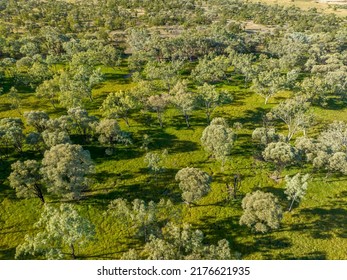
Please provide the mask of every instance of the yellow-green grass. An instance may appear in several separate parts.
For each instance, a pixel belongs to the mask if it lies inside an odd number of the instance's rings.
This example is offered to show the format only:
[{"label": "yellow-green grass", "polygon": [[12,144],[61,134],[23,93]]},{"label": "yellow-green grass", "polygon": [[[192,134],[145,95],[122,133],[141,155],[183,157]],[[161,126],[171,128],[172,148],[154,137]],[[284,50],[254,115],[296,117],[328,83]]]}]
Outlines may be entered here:
[{"label": "yellow-green grass", "polygon": [[[123,252],[131,248],[140,248],[143,243],[143,239],[134,237],[134,231],[117,219],[103,214],[111,200],[117,198],[153,200],[158,202],[160,198],[170,198],[174,203],[176,208],[182,210],[182,219],[176,222],[190,223],[195,228],[200,229],[206,234],[206,242],[214,243],[223,238],[229,240],[233,252],[240,252],[244,259],[346,259],[347,235],[347,198],[347,178],[338,175],[326,177],[326,173],[314,172],[306,198],[291,213],[286,212],[280,229],[267,234],[256,234],[238,224],[239,219],[242,214],[241,203],[242,197],[247,193],[257,189],[274,193],[279,198],[284,209],[289,205],[283,193],[284,181],[277,183],[268,177],[273,171],[271,165],[254,160],[253,156],[257,151],[251,140],[251,134],[254,129],[262,125],[261,116],[290,94],[285,93],[271,99],[268,105],[264,105],[264,100],[244,87],[243,81],[233,75],[232,80],[218,85],[234,93],[233,103],[217,108],[212,117],[225,117],[231,125],[236,122],[242,123],[243,127],[239,130],[230,161],[222,168],[220,164],[209,157],[200,144],[200,138],[206,123],[204,112],[200,110],[194,111],[191,120],[192,128],[186,128],[183,116],[174,108],[170,108],[165,114],[165,125],[162,130],[157,123],[155,114],[151,115],[153,121],[146,125],[143,117],[139,113],[131,117],[129,129],[121,119],[122,128],[131,132],[134,140],[134,145],[116,147],[114,155],[105,156],[105,148],[96,143],[83,146],[90,151],[96,166],[96,174],[92,176],[95,182],[82,200],[75,202],[82,214],[95,224],[97,232],[96,240],[77,250],[78,259],[109,259],[119,258]],[[18,155],[11,155],[9,159],[5,159],[0,166],[1,178],[0,191],[0,259],[14,259],[15,247],[22,242],[25,234],[34,234],[33,225],[39,218],[42,207],[38,199],[17,199],[14,192],[5,179],[10,173],[9,164],[18,159]],[[195,205],[189,207],[182,202],[178,185],[173,178],[179,169],[188,166],[201,168],[213,176],[212,191]],[[124,89],[134,86],[127,77],[128,73],[126,67],[115,71],[106,67],[106,79],[101,86],[93,91],[94,101],[86,105],[91,114],[101,116],[99,107],[108,92]],[[144,162],[145,151],[140,148],[142,136],[147,133],[154,141],[149,147],[150,152],[168,150],[165,172],[159,173],[158,184],[153,175],[149,173]],[[66,111],[62,109],[53,110],[42,100],[37,99],[33,93],[25,93],[22,110],[37,109],[47,110],[52,117],[60,115]],[[236,200],[226,201],[225,181],[237,173],[242,174],[242,187]],[[347,120],[347,113],[345,107],[338,110],[314,108],[319,121],[330,122],[336,119]],[[0,99],[0,117],[19,116],[18,112],[8,110],[6,93]],[[308,164],[301,167],[288,167],[282,174],[294,174],[299,171],[304,172],[312,171]],[[21,158],[40,158],[38,154],[25,151]],[[46,201],[53,204],[62,202],[55,198],[49,196]],[[285,132],[285,126],[278,126]],[[314,129],[308,133],[316,133]]]}]

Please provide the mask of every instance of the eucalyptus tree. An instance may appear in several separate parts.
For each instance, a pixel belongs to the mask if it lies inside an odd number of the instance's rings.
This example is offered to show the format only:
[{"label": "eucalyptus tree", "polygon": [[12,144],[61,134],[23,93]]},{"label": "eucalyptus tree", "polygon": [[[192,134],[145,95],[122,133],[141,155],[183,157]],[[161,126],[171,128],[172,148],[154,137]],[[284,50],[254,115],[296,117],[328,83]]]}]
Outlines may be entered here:
[{"label": "eucalyptus tree", "polygon": [[72,126],[76,129],[78,133],[84,136],[85,138],[89,136],[92,132],[93,127],[95,126],[98,121],[98,118],[94,116],[90,116],[87,110],[80,107],[75,107],[77,108],[70,108],[67,112],[69,117],[70,117],[72,124]]},{"label": "eucalyptus tree", "polygon": [[233,131],[229,126],[224,118],[215,118],[211,121],[210,125],[205,128],[202,134],[201,143],[205,150],[213,156],[216,160],[221,161],[223,165],[231,152],[231,149],[233,145],[235,137],[235,133]]},{"label": "eucalyptus tree", "polygon": [[222,93],[216,90],[215,86],[204,83],[202,86],[198,87],[197,92],[198,90],[198,100],[199,100],[202,107],[204,108],[207,119],[207,123],[209,124],[211,115],[214,109],[219,106],[222,102],[223,97],[224,97]]},{"label": "eucalyptus tree", "polygon": [[57,105],[58,101],[60,91],[59,82],[59,77],[55,75],[52,79],[43,81],[43,83],[39,85],[36,89],[36,93],[35,91],[37,97],[47,99],[54,108],[56,108],[56,103]]},{"label": "eucalyptus tree", "polygon": [[192,93],[188,91],[187,83],[184,81],[178,81],[176,85],[173,88],[170,93],[171,95],[171,102],[183,113],[188,129],[190,125],[189,119],[192,111],[193,111],[195,104],[196,100],[196,96]]},{"label": "eucalyptus tree", "polygon": [[168,153],[166,149],[161,154],[153,152],[150,152],[146,153],[145,158],[144,160],[147,165],[147,166],[152,173],[154,173],[154,174],[157,186],[158,184],[158,177],[159,173],[163,172],[166,158]]},{"label": "eucalyptus tree", "polygon": [[36,130],[36,131],[40,133],[47,129],[47,122],[49,119],[49,117],[47,113],[43,111],[26,111],[28,112],[24,112],[24,116],[26,119],[27,124],[33,126]]},{"label": "eucalyptus tree", "polygon": [[173,205],[171,201],[162,199],[157,203],[151,201],[147,203],[144,201],[139,199],[135,199],[130,203],[125,199],[120,198],[111,201],[105,214],[106,215],[115,217],[125,224],[129,234],[131,234],[131,229],[135,229],[135,235],[139,237],[143,237],[144,241],[148,241],[151,235],[156,236],[160,234],[160,224],[164,221],[168,219],[177,218],[177,212],[173,209]]},{"label": "eucalyptus tree", "polygon": [[46,205],[38,222],[34,226],[37,233],[33,235],[27,234],[25,235],[23,243],[17,246],[15,256],[17,259],[28,255],[41,256],[47,259],[66,259],[66,255],[70,255],[72,259],[76,259],[78,257],[76,254],[76,249],[83,246],[94,239],[96,233],[94,225],[87,219],[81,216],[74,205],[70,204],[62,204],[57,208],[50,205]]},{"label": "eucalyptus tree", "polygon": [[239,221],[240,225],[245,225],[250,228],[256,232],[266,233],[270,230],[279,228],[282,217],[282,210],[277,198],[272,194],[263,192],[258,190],[252,193],[249,193],[243,198],[242,203],[243,213]]},{"label": "eucalyptus tree", "polygon": [[111,145],[111,150],[108,151],[113,152],[114,145],[117,143],[121,143],[126,145],[131,143],[130,137],[129,134],[121,130],[117,121],[112,119],[103,119],[98,123],[96,124],[95,129],[96,134],[99,135],[98,139],[101,144]]},{"label": "eucalyptus tree", "polygon": [[268,144],[262,154],[265,161],[270,162],[271,162],[275,165],[277,173],[281,173],[281,171],[287,166],[291,164],[298,159],[298,151],[288,143],[279,141],[280,142],[272,142]]},{"label": "eucalyptus tree", "polygon": [[120,118],[124,120],[129,127],[129,118],[131,114],[139,107],[139,103],[137,101],[136,97],[129,91],[118,91],[108,94],[106,98],[103,102],[100,108],[102,111],[104,116],[108,118]]},{"label": "eucalyptus tree", "polygon": [[1,144],[7,148],[7,149],[12,147],[19,152],[22,152],[23,144],[25,137],[24,132],[23,134],[24,125],[21,119],[19,118],[4,118],[0,119],[0,136]]},{"label": "eucalyptus tree", "polygon": [[150,108],[150,109],[154,110],[157,114],[158,121],[161,128],[163,127],[163,115],[170,102],[170,95],[166,94],[161,94],[157,95],[153,95],[149,96],[147,100],[147,104]]},{"label": "eucalyptus tree", "polygon": [[308,185],[308,181],[310,177],[310,175],[308,174],[302,175],[298,172],[297,174],[292,177],[291,177],[287,175],[285,178],[286,184],[284,193],[287,195],[287,199],[291,201],[288,209],[289,213],[291,211],[294,204],[294,202],[300,203],[301,199],[302,200],[306,193]]},{"label": "eucalyptus tree", "polygon": [[206,245],[204,241],[204,235],[202,231],[192,229],[191,225],[187,224],[180,225],[173,223],[168,223],[162,230],[162,236],[160,237],[151,236],[150,240],[146,243],[142,253],[148,260],[223,260],[232,259],[228,240],[223,239],[218,241],[217,245]]},{"label": "eucalyptus tree", "polygon": [[17,89],[15,87],[11,87],[9,92],[8,95],[10,102],[10,108],[13,110],[17,110],[17,111],[21,116],[22,114],[21,110],[22,104],[21,98],[20,96]]},{"label": "eucalyptus tree", "polygon": [[285,77],[283,77],[279,70],[280,69],[272,69],[268,70],[260,71],[253,80],[253,83],[252,88],[258,95],[262,96],[265,100],[265,104],[267,104],[268,100],[277,93],[278,93],[278,91],[282,89],[285,83]]},{"label": "eucalyptus tree", "polygon": [[305,96],[296,96],[295,98],[289,99],[281,103],[272,109],[273,116],[278,119],[284,122],[287,126],[288,130],[287,139],[290,140],[299,130],[303,130],[305,136],[306,130],[312,122],[312,115],[310,115],[308,111],[310,107],[310,104]]},{"label": "eucalyptus tree", "polygon": [[217,56],[213,57],[212,55],[209,55],[199,60],[199,62],[192,72],[191,75],[199,84],[210,83],[212,83],[220,81],[226,77],[226,73],[229,66],[229,63],[227,58],[223,56]]},{"label": "eucalyptus tree", "polygon": [[17,197],[22,198],[38,197],[44,204],[45,202],[43,194],[42,177],[40,171],[41,164],[35,160],[27,160],[23,162],[19,161],[12,164],[11,167],[12,172],[8,178],[11,187],[15,189]]},{"label": "eucalyptus tree", "polygon": [[50,150],[46,151],[42,160],[42,164],[41,173],[46,184],[48,193],[54,194],[69,199],[80,199],[83,191],[89,187],[91,182],[87,176],[94,173],[94,165],[91,159],[89,151],[83,149],[81,145],[65,144],[60,144],[50,148]]},{"label": "eucalyptus tree", "polygon": [[177,172],[174,180],[179,181],[179,187],[182,192],[182,199],[189,205],[195,202],[208,194],[211,188],[210,184],[211,184],[212,180],[211,176],[210,176],[205,172],[197,168],[187,167]]},{"label": "eucalyptus tree", "polygon": [[275,128],[271,127],[270,128],[266,127],[257,127],[252,133],[252,140],[258,143],[262,146],[266,147],[269,143],[274,142],[285,141],[285,137],[283,135],[276,132]]}]

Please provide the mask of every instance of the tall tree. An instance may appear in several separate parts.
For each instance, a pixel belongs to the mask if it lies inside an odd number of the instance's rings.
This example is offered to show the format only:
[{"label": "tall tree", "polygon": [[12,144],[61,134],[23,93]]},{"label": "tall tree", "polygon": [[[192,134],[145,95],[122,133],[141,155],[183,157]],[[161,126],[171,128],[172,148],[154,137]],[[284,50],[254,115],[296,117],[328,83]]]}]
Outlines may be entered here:
[{"label": "tall tree", "polygon": [[16,162],[11,165],[12,172],[8,178],[10,183],[10,186],[16,190],[17,197],[22,198],[38,197],[44,204],[45,202],[42,187],[42,177],[40,173],[40,163],[34,160],[28,160],[23,162],[19,161]]},{"label": "tall tree", "polygon": [[90,181],[86,176],[94,172],[94,165],[92,162],[89,151],[83,149],[81,145],[63,144],[58,145],[54,146],[49,150],[45,152],[42,164],[41,172],[47,185],[47,191],[50,193],[62,196],[71,199],[79,199],[82,195],[82,191],[87,189],[90,185]]},{"label": "tall tree", "polygon": [[286,185],[285,189],[286,188],[284,193],[287,195],[287,199],[291,201],[288,211],[290,212],[291,211],[294,204],[294,202],[300,202],[304,196],[305,196],[308,184],[307,182],[310,177],[310,175],[308,174],[302,175],[298,172],[296,175],[292,177],[287,176],[285,177]]},{"label": "tall tree", "polygon": [[244,211],[239,221],[240,225],[245,225],[258,232],[264,233],[272,229],[278,229],[282,218],[282,210],[278,202],[278,200],[273,194],[269,193],[265,193],[259,190],[253,193],[249,193],[242,199],[242,207]]},{"label": "tall tree", "polygon": [[210,190],[210,186],[212,179],[207,173],[197,168],[186,167],[177,172],[174,180],[179,181],[179,187],[182,192],[182,197],[185,202],[189,205],[194,202],[195,202],[204,196],[208,194]]},{"label": "tall tree", "polygon": [[39,255],[47,259],[61,259],[66,258],[66,254],[69,254],[73,259],[77,259],[76,250],[76,246],[82,246],[93,239],[95,235],[95,228],[88,219],[83,217],[77,212],[76,207],[70,204],[61,204],[59,208],[46,205],[41,215],[40,219],[34,226],[39,232],[34,236],[27,234],[24,238],[24,242],[17,247],[15,257],[19,258],[28,254],[35,256]]}]

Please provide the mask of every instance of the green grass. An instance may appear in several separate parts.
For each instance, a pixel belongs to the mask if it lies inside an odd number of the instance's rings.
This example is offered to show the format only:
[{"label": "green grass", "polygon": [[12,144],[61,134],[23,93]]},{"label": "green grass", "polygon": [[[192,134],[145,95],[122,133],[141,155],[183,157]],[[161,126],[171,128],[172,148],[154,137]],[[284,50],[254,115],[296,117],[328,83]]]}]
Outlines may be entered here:
[{"label": "green grass", "polygon": [[[183,222],[191,223],[193,227],[201,229],[206,234],[206,242],[216,242],[224,237],[230,241],[232,251],[241,253],[243,259],[346,259],[347,238],[347,188],[347,178],[339,176],[329,176],[316,172],[310,184],[305,200],[290,213],[286,212],[280,229],[267,234],[255,234],[238,224],[239,219],[242,214],[241,203],[242,197],[247,193],[257,189],[274,193],[281,201],[284,208],[288,206],[283,190],[284,184],[275,182],[268,177],[272,171],[269,165],[253,160],[253,156],[256,151],[251,141],[251,134],[254,128],[262,125],[261,116],[273,106],[289,94],[285,93],[271,100],[265,107],[263,99],[244,88],[243,81],[236,78],[219,86],[234,92],[233,103],[217,108],[212,117],[225,117],[231,125],[236,122],[242,122],[243,128],[238,133],[230,162],[222,169],[220,164],[209,158],[200,145],[200,138],[206,123],[204,112],[200,110],[194,112],[191,119],[192,128],[186,128],[183,116],[173,107],[165,113],[165,126],[162,130],[156,122],[156,115],[152,115],[153,122],[146,126],[140,114],[131,117],[130,129],[120,120],[121,127],[133,133],[134,145],[127,146],[117,146],[114,155],[106,156],[104,152],[105,148],[94,143],[83,146],[90,151],[96,166],[96,174],[92,176],[95,182],[82,201],[76,202],[82,214],[87,217],[95,224],[97,231],[96,240],[76,252],[79,259],[107,259],[119,258],[121,254],[130,248],[138,248],[143,244],[143,240],[132,237],[125,225],[116,219],[103,214],[111,200],[117,198],[153,200],[157,201],[162,197],[171,199],[177,209],[181,209]],[[14,259],[15,247],[22,242],[26,233],[34,233],[33,224],[38,220],[42,206],[37,199],[17,199],[6,179],[10,172],[10,164],[17,159],[14,155],[0,163],[0,253],[0,259]],[[201,168],[213,176],[212,191],[195,206],[189,207],[181,202],[179,189],[173,177],[179,169],[188,166]],[[93,90],[94,101],[85,106],[91,114],[101,116],[99,108],[107,93],[134,86],[128,78],[128,70],[124,67],[116,71],[109,68],[103,68],[106,79],[101,86]],[[148,134],[153,140],[149,151],[161,151],[166,148],[169,152],[165,171],[159,176],[158,185],[146,168],[144,161],[145,151],[139,148],[143,134]],[[66,112],[62,109],[53,109],[43,100],[37,99],[33,93],[22,93],[23,99],[22,111],[31,110],[45,110],[52,116],[58,116]],[[237,200],[226,201],[225,179],[239,172],[242,176],[242,187]],[[313,108],[319,122],[328,123],[336,119],[347,120],[347,109],[343,107],[338,110],[332,109]],[[17,111],[10,111],[7,94],[3,94],[0,98],[0,117],[20,116]],[[299,171],[305,172],[311,170],[308,165],[302,168],[288,167],[283,174],[294,174]],[[38,154],[26,151],[21,159],[30,158],[40,158]],[[59,203],[54,198],[48,197],[49,203]]]}]

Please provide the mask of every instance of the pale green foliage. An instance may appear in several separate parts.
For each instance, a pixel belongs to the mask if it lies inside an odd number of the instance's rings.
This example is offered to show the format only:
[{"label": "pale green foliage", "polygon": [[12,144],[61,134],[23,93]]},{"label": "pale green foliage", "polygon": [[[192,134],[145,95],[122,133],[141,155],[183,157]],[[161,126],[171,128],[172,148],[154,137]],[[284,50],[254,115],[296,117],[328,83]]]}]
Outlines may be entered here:
[{"label": "pale green foliage", "polygon": [[171,91],[170,94],[172,95],[171,100],[171,102],[182,112],[184,116],[186,121],[187,127],[190,127],[189,118],[190,115],[194,108],[195,101],[196,99],[195,95],[189,92],[188,89],[186,81],[178,81],[177,83]]},{"label": "pale green foliage", "polygon": [[213,111],[216,107],[220,105],[222,97],[222,94],[216,90],[215,86],[204,83],[202,86],[198,87],[199,101],[201,102],[202,106],[204,108],[207,118],[207,122],[209,123],[210,122],[210,118]]},{"label": "pale green foliage", "polygon": [[125,223],[128,230],[132,229],[136,231],[136,235],[144,238],[146,242],[150,235],[159,235],[159,223],[163,220],[169,218],[177,218],[177,212],[173,209],[173,205],[171,201],[167,200],[161,199],[159,203],[155,203],[151,201],[147,203],[140,199],[136,199],[130,203],[124,199],[117,199],[110,202],[107,212],[105,212],[105,215],[111,215],[116,217],[121,220]]},{"label": "pale green foliage", "polygon": [[58,97],[60,92],[59,83],[59,78],[58,76],[54,76],[51,80],[46,80],[40,85],[36,88],[36,93],[37,97],[42,98],[46,98],[51,104],[55,109],[56,105],[57,101],[58,103]]},{"label": "pale green foliage", "polygon": [[244,211],[239,221],[240,225],[245,225],[257,232],[266,232],[272,229],[278,229],[282,218],[282,210],[278,202],[278,200],[273,194],[269,193],[265,193],[259,190],[252,193],[247,194],[242,201],[242,207]]},{"label": "pale green foliage", "polygon": [[152,172],[155,174],[156,178],[159,173],[163,171],[164,167],[164,163],[167,156],[167,150],[164,150],[162,154],[159,154],[154,152],[150,152],[145,155],[145,159],[144,160],[151,172]]},{"label": "pale green foliage", "polygon": [[286,166],[290,164],[296,160],[297,156],[297,150],[288,143],[282,142],[271,142],[273,143],[269,143],[265,149],[262,154],[265,160],[266,161],[273,162],[279,172]]},{"label": "pale green foliage", "polygon": [[288,99],[272,109],[272,112],[275,118],[279,119],[284,122],[287,126],[288,130],[288,134],[287,137],[289,141],[293,136],[296,133],[300,130],[303,130],[305,135],[307,129],[310,125],[312,121],[312,116],[308,112],[310,105],[309,101],[307,103],[307,98],[303,96],[298,96],[291,99]]},{"label": "pale green foliage", "polygon": [[72,108],[68,110],[68,114],[71,119],[73,126],[78,132],[84,136],[86,136],[91,133],[92,128],[94,124],[98,121],[98,117],[90,116],[86,110],[80,107],[75,107],[77,108]]},{"label": "pale green foliage", "polygon": [[265,145],[265,146],[272,142],[284,141],[285,139],[286,138],[282,135],[277,133],[276,132],[275,128],[269,128],[261,127],[255,129],[252,134],[252,139],[257,142],[261,144],[261,145]]},{"label": "pale green foliage", "polygon": [[42,148],[43,140],[41,134],[37,132],[30,132],[26,137],[26,141],[25,139],[26,144],[31,145],[34,150],[40,150]]},{"label": "pale green foliage", "polygon": [[158,79],[163,81],[165,87],[168,91],[169,92],[171,88],[171,87],[175,85],[178,79],[178,73],[181,68],[183,64],[181,61],[176,60],[168,63],[166,62],[153,62],[151,61],[147,63],[145,68],[144,71],[146,74],[147,78],[152,79]]},{"label": "pale green foliage", "polygon": [[108,118],[120,118],[124,119],[127,125],[129,126],[129,117],[132,112],[138,107],[138,103],[134,95],[132,95],[130,91],[120,91],[108,94],[101,107],[100,108],[102,111],[104,116]]},{"label": "pale green foliage", "polygon": [[23,128],[24,126],[22,120],[19,118],[2,118],[4,119],[0,119],[0,145],[2,145],[6,147],[14,147],[18,152],[22,151],[23,142],[25,138],[25,136],[23,133]]},{"label": "pale green foliage", "polygon": [[11,187],[15,189],[17,197],[21,198],[25,198],[36,197],[40,198],[43,203],[44,201],[42,191],[41,180],[42,178],[40,172],[40,163],[34,160],[28,160],[23,162],[19,161],[16,162],[11,165],[12,172],[8,178]]},{"label": "pale green foliage", "polygon": [[271,70],[263,71],[259,72],[257,76],[253,79],[253,84],[252,88],[254,91],[265,99],[265,104],[267,104],[269,98],[275,95],[278,91],[282,89],[285,82],[285,77],[282,76],[279,69],[269,69]]},{"label": "pale green foliage", "polygon": [[290,212],[291,210],[294,202],[298,202],[298,203],[302,200],[306,193],[308,184],[307,182],[310,177],[310,175],[308,174],[302,175],[298,172],[296,175],[292,177],[287,176],[285,177],[286,185],[285,189],[286,188],[284,193],[287,195],[287,199],[292,201],[291,202],[289,209]]},{"label": "pale green foliage", "polygon": [[217,82],[225,78],[226,74],[226,72],[229,66],[228,60],[225,56],[220,56],[212,57],[212,55],[208,55],[210,56],[205,56],[204,58],[200,59],[198,64],[192,72],[192,76],[197,82],[201,84],[206,83],[210,83]]},{"label": "pale green foliage", "polygon": [[69,135],[66,131],[60,130],[44,130],[41,135],[43,140],[45,144],[48,148],[61,144],[71,143],[71,141]]},{"label": "pale green foliage", "polygon": [[49,118],[49,117],[46,112],[42,111],[31,111],[27,112],[24,112],[24,117],[26,118],[27,124],[33,126],[36,130],[36,131],[40,133],[46,129],[47,127],[47,122]]},{"label": "pale green foliage", "polygon": [[47,191],[50,193],[62,196],[71,199],[80,199],[82,194],[81,192],[89,187],[90,181],[86,176],[94,172],[94,166],[91,159],[89,151],[83,150],[82,146],[69,144],[60,144],[52,147],[50,150],[45,152],[42,164],[41,172],[45,181],[47,184]]},{"label": "pale green foliage", "polygon": [[231,149],[233,145],[234,141],[235,135],[231,128],[228,125],[224,118],[215,118],[211,121],[210,125],[205,128],[202,134],[201,141],[202,145],[207,152],[211,153],[214,158],[221,161],[224,163],[228,155],[230,155]]},{"label": "pale green foliage", "polygon": [[8,95],[10,101],[10,105],[11,109],[16,110],[21,114],[21,109],[20,111],[22,104],[21,99],[17,89],[13,87],[11,87],[9,92]]},{"label": "pale green foliage", "polygon": [[209,193],[210,189],[210,186],[212,179],[207,173],[196,168],[186,167],[177,172],[174,180],[179,181],[179,187],[182,192],[182,198],[189,206],[189,204],[198,200]]},{"label": "pale green foliage", "polygon": [[148,259],[153,260],[183,260],[181,259],[192,260],[202,259],[211,260],[216,260],[231,259],[230,249],[228,241],[224,239],[219,241],[217,246],[215,245],[205,245],[203,242],[204,237],[202,232],[199,230],[193,230],[189,224],[185,224],[181,227],[173,223],[168,223],[162,230],[163,236],[160,238],[152,236],[149,242],[146,243],[143,253]]},{"label": "pale green foliage", "polygon": [[112,146],[116,143],[130,144],[131,142],[129,136],[123,131],[120,128],[117,121],[112,119],[103,119],[96,125],[95,130],[99,137],[98,139],[101,144],[107,144]]},{"label": "pale green foliage", "polygon": [[61,259],[66,258],[67,250],[70,250],[71,257],[76,259],[75,250],[76,247],[85,245],[88,241],[92,240],[95,235],[95,228],[90,222],[90,221],[80,216],[75,207],[70,204],[61,204],[58,209],[52,206],[45,206],[39,221],[33,226],[40,231],[34,236],[27,234],[24,238],[24,242],[16,248],[16,258],[19,258],[28,254],[30,254],[36,257],[41,256],[46,259]]},{"label": "pale green foliage", "polygon": [[166,94],[161,94],[159,95],[153,95],[148,97],[147,101],[147,105],[153,110],[157,113],[157,117],[161,128],[162,126],[163,128],[163,114],[165,110],[169,104],[170,100],[170,95]]}]

